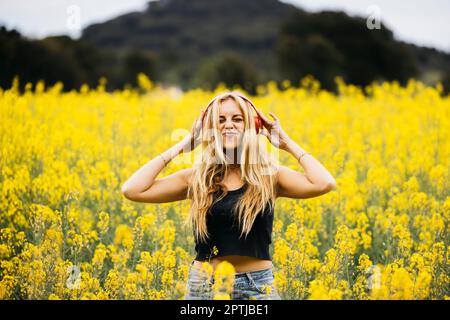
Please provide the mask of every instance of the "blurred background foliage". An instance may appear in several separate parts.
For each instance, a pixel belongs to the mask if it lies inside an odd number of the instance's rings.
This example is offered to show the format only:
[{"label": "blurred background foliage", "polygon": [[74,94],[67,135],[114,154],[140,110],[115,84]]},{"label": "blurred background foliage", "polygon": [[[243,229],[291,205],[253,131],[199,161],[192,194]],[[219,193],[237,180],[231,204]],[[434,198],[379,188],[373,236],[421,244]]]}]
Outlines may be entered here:
[{"label": "blurred background foliage", "polygon": [[189,0],[162,0],[148,3],[147,9],[142,12],[132,12],[101,23],[94,24],[85,28],[80,39],[73,39],[67,36],[53,36],[38,40],[26,38],[16,31],[0,27],[0,87],[9,88],[15,75],[19,76],[22,88],[28,82],[43,80],[50,86],[61,80],[65,90],[78,89],[85,83],[91,87],[96,86],[101,77],[108,78],[106,90],[118,89],[128,86],[136,86],[136,74],[142,72],[155,82],[170,86],[174,85],[186,90],[194,88],[215,88],[221,81],[228,86],[238,85],[254,95],[257,85],[273,80],[279,85],[285,80],[289,80],[293,86],[299,86],[299,80],[308,75],[315,76],[326,90],[336,91],[335,77],[339,76],[349,84],[365,86],[375,81],[396,80],[403,84],[411,77],[430,85],[441,82],[447,94],[450,90],[450,54],[432,48],[422,47],[397,40],[389,29],[382,24],[380,29],[368,30],[365,18],[350,16],[343,12],[324,11],[316,13],[310,13],[292,5],[273,0]]}]

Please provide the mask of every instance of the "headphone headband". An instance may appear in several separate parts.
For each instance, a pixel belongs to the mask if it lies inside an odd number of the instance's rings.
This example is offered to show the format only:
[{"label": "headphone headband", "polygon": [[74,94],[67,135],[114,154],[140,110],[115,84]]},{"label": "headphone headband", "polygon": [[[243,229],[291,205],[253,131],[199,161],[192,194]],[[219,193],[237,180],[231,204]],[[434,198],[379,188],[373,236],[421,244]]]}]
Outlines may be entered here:
[{"label": "headphone headband", "polygon": [[[257,133],[259,133],[259,131],[262,127],[262,122],[259,116],[256,108],[252,102],[247,98],[241,94],[236,92],[231,92],[234,94],[238,96],[248,102],[254,109],[256,114],[255,119],[255,125]],[[221,96],[227,96],[228,94],[229,93],[225,93],[217,97],[213,98],[208,104],[204,112],[201,121],[202,119],[202,127],[203,125],[203,120],[209,108],[214,101],[221,98]]]}]

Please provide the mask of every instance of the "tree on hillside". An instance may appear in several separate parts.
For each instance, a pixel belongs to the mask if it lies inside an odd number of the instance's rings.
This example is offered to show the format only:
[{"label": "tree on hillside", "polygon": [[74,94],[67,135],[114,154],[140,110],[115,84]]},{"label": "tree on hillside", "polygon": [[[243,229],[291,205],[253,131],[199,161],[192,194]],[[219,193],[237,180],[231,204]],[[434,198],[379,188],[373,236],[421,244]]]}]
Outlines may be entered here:
[{"label": "tree on hillside", "polygon": [[256,92],[256,86],[258,82],[258,75],[256,69],[251,64],[238,54],[228,51],[226,51],[203,63],[203,64],[197,72],[195,85],[212,90],[222,81],[227,87],[231,88],[236,85],[238,85],[245,90],[253,94]]},{"label": "tree on hillside", "polygon": [[283,76],[295,83],[309,73],[322,82],[328,90],[333,86],[332,80],[335,76],[339,75],[347,82],[359,85],[368,85],[374,80],[398,80],[404,84],[410,77],[415,76],[417,71],[411,50],[407,46],[397,42],[394,38],[392,32],[382,24],[380,29],[371,30],[367,28],[365,19],[350,17],[346,13],[326,11],[312,14],[301,12],[295,12],[281,25],[280,32],[276,46],[278,66]]}]

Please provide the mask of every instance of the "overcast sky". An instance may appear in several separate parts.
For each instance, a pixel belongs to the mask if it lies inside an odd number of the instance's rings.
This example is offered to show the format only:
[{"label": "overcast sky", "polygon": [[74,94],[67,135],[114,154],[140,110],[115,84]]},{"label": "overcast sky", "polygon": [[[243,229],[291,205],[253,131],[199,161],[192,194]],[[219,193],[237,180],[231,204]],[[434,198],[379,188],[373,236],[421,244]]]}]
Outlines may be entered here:
[{"label": "overcast sky", "polygon": [[[450,0],[401,0],[397,1],[389,0],[343,0],[339,1],[325,0],[281,0],[284,2],[298,5],[306,10],[315,12],[326,9],[334,9],[343,10],[350,15],[370,16],[374,18],[380,17],[384,24],[394,31],[395,38],[421,45],[435,47],[450,53]],[[145,10],[148,0],[41,0],[37,1],[21,0],[0,0],[0,25],[6,25],[9,29],[14,28],[31,38],[40,38],[50,35],[66,34],[76,38],[80,35],[80,30],[90,24],[104,21],[127,12]]]}]

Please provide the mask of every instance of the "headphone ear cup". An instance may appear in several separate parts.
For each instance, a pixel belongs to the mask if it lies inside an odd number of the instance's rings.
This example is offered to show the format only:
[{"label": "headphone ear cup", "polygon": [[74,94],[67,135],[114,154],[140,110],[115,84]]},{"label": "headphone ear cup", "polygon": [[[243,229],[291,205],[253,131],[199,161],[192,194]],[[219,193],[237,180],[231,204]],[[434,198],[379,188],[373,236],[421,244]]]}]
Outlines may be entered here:
[{"label": "headphone ear cup", "polygon": [[262,122],[259,116],[255,116],[255,125],[256,133],[258,134],[262,128]]}]

